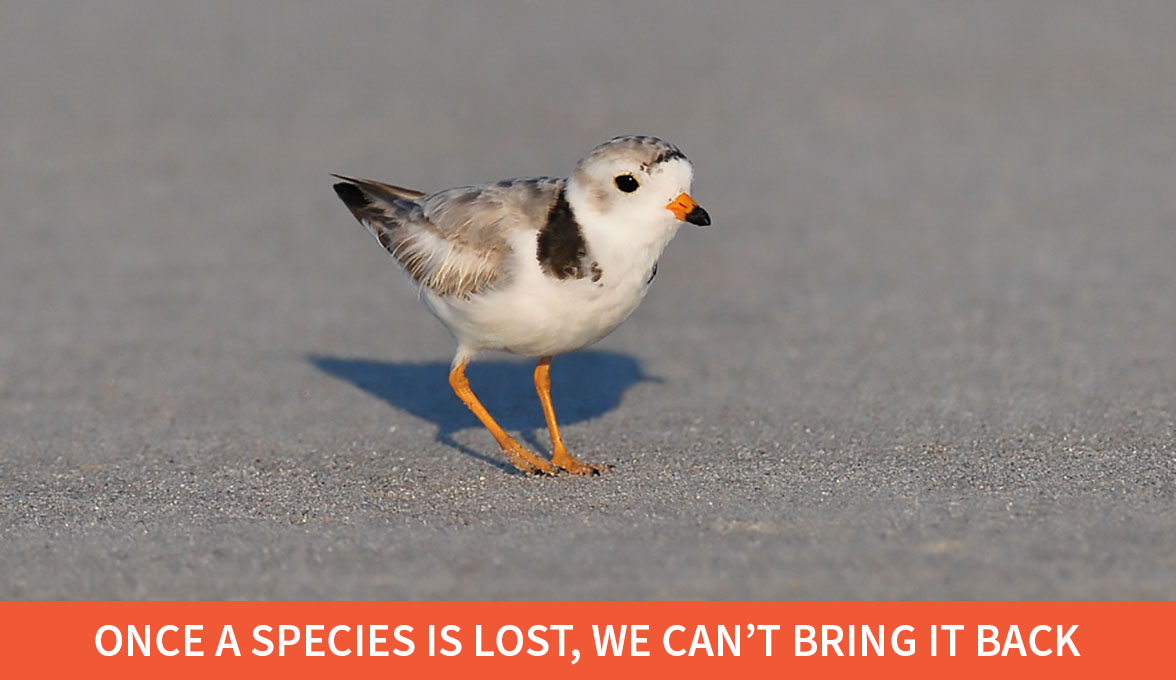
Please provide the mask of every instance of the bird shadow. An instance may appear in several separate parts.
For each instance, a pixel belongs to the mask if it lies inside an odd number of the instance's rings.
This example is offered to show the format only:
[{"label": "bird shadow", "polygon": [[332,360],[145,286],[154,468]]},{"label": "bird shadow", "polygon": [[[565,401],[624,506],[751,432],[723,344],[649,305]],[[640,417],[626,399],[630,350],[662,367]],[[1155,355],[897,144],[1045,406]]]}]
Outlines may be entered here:
[{"label": "bird shadow", "polygon": [[[446,362],[397,362],[311,354],[307,361],[325,374],[350,383],[396,408],[437,425],[437,441],[501,469],[514,472],[515,468],[502,458],[474,450],[456,441],[453,435],[470,427],[482,428],[481,423],[454,394],[448,383],[450,364]],[[645,375],[639,362],[631,356],[607,351],[589,350],[555,357],[551,369],[552,391],[557,417],[561,425],[575,424],[596,418],[616,408],[626,390],[642,381],[662,382],[660,378]],[[472,362],[465,371],[473,390],[486,408],[505,430],[521,433],[523,440],[534,449],[546,450],[550,443],[541,443],[536,433],[547,434],[546,425],[533,385],[533,363],[507,360]]]}]

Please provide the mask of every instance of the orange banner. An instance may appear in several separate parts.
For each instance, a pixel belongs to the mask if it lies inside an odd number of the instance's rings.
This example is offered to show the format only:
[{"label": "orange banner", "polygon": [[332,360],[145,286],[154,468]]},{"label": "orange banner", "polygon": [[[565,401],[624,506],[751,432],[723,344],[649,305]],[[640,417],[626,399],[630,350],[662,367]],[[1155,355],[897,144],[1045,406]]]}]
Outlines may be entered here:
[{"label": "orange banner", "polygon": [[1126,671],[1172,677],[1171,649],[1176,611],[1174,603],[1059,602],[914,603],[782,602],[0,602],[0,645],[6,677],[148,677],[191,678],[321,677],[323,673],[344,673],[349,678],[435,675],[516,678],[608,675],[610,679],[673,673],[674,678],[713,677],[719,673],[837,677],[902,677],[1005,678],[1053,676],[1103,678]]}]

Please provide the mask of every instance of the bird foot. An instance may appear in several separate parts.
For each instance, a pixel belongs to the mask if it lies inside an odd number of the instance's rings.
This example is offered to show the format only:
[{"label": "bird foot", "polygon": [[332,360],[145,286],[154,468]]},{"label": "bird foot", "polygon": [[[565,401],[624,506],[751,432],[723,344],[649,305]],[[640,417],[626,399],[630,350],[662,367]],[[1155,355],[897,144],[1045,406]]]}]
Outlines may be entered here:
[{"label": "bird foot", "polygon": [[520,445],[507,445],[502,447],[505,454],[512,464],[519,470],[529,475],[538,475],[553,476],[558,472],[557,468]]},{"label": "bird foot", "polygon": [[603,464],[594,464],[586,463],[577,459],[565,450],[558,450],[554,452],[552,461],[555,466],[572,474],[578,475],[595,476],[608,471],[612,469],[612,466]]}]

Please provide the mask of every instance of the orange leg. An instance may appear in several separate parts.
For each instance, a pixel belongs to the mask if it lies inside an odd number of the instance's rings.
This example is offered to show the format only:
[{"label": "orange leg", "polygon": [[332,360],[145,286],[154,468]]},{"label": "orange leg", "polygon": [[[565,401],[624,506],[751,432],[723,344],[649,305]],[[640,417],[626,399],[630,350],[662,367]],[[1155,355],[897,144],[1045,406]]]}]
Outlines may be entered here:
[{"label": "orange leg", "polygon": [[495,421],[474,394],[465,375],[465,362],[452,368],[449,378],[450,383],[456,394],[492,434],[512,464],[518,469],[528,473],[554,474],[555,469],[551,464],[539,458],[516,441]]},{"label": "orange leg", "polygon": [[567,450],[560,434],[554,410],[550,392],[551,387],[550,370],[551,357],[540,357],[534,373],[534,380],[536,388],[550,433],[553,447],[552,464],[573,474],[588,475],[594,475],[606,470],[607,466],[584,463],[571,455]]}]

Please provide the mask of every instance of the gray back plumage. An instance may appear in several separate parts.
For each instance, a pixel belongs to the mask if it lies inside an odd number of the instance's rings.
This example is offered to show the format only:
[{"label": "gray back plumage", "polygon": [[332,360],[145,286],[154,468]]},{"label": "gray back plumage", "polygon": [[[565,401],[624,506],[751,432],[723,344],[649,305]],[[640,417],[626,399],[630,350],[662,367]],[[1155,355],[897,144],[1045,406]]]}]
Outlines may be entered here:
[{"label": "gray back plumage", "polygon": [[347,182],[334,185],[336,192],[353,214],[401,264],[413,279],[438,295],[464,298],[501,283],[510,275],[507,265],[510,248],[508,237],[512,231],[522,229],[536,230],[542,226],[564,183],[562,179],[549,178],[517,179],[479,186],[454,188],[431,194],[362,179],[339,176]]}]

